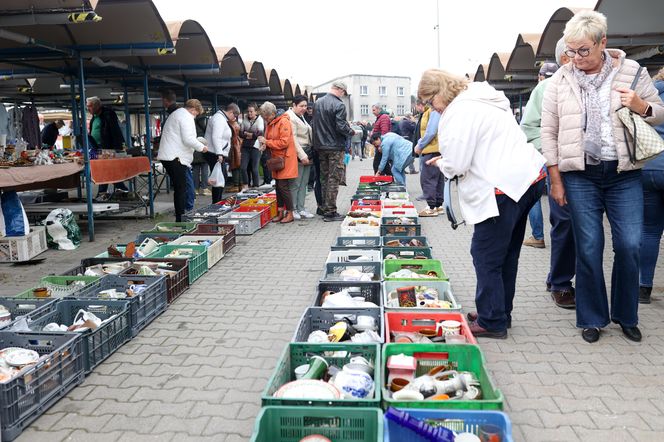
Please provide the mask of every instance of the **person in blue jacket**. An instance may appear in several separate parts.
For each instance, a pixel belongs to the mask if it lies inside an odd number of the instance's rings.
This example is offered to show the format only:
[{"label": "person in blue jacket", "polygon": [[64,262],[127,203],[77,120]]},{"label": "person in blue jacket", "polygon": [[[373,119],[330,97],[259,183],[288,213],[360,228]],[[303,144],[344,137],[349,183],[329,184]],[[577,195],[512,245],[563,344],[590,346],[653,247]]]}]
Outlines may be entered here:
[{"label": "person in blue jacket", "polygon": [[370,142],[376,149],[380,149],[382,156],[380,163],[377,170],[376,175],[382,175],[389,160],[392,164],[391,172],[397,184],[405,185],[405,177],[404,172],[407,167],[413,163],[412,148],[412,142],[392,132],[389,132],[381,136],[378,132],[371,135]]}]

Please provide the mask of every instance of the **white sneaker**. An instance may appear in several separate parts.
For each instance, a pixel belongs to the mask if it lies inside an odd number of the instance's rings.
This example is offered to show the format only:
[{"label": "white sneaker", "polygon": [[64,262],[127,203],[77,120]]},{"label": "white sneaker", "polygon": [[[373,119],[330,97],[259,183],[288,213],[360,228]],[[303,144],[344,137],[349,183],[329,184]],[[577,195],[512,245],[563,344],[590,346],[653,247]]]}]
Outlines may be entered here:
[{"label": "white sneaker", "polygon": [[301,214],[296,211],[294,211],[292,212],[294,219],[299,220],[301,219]]},{"label": "white sneaker", "polygon": [[[307,219],[311,219],[314,218],[315,215],[312,214],[306,210],[303,210],[299,212],[299,215],[303,218]],[[295,213],[297,213],[296,211]]]}]

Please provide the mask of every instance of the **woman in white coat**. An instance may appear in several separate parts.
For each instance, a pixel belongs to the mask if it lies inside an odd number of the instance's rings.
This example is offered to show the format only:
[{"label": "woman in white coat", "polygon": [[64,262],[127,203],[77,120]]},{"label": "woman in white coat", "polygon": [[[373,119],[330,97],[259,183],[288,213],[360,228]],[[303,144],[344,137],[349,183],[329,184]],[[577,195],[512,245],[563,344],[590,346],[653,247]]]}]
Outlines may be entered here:
[{"label": "woman in white coat", "polygon": [[441,114],[438,137],[441,156],[430,160],[426,164],[437,164],[448,179],[459,177],[459,199],[465,222],[474,226],[471,251],[477,279],[476,302],[477,312],[469,313],[470,328],[475,336],[505,339],[510,327],[519,257],[529,212],[542,193],[544,186],[543,156],[530,144],[514,119],[507,98],[487,83],[470,83],[465,79],[440,70],[433,69],[425,72],[419,84],[418,96]]},{"label": "woman in white coat", "polygon": [[293,213],[295,219],[310,219],[315,216],[305,209],[305,200],[311,165],[311,157],[313,152],[312,143],[312,131],[311,127],[304,118],[307,108],[308,99],[302,95],[298,95],[293,98],[293,107],[287,111],[289,115],[293,133],[298,160],[298,176],[293,182],[290,190],[295,207]]}]

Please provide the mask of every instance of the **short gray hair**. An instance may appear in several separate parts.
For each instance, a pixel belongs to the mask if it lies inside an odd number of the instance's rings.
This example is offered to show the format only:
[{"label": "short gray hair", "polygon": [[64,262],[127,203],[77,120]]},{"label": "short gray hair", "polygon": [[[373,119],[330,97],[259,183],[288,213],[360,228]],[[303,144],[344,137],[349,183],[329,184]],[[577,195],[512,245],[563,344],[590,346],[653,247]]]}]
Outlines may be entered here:
[{"label": "short gray hair", "polygon": [[581,11],[573,16],[566,24],[563,36],[565,42],[576,41],[587,38],[596,43],[600,42],[602,38],[606,36],[608,28],[607,19],[605,15],[595,11]]},{"label": "short gray hair", "polygon": [[374,107],[382,110],[383,107],[382,106],[380,103],[376,103],[372,105],[372,108],[374,108]]},{"label": "short gray hair", "polygon": [[277,110],[276,106],[272,103],[268,101],[266,101],[260,106],[259,111],[259,112],[261,116],[268,115],[276,115],[277,111]]},{"label": "short gray hair", "polygon": [[558,65],[561,66],[563,65],[562,60],[562,55],[563,55],[566,48],[564,38],[560,38],[562,39],[559,39],[556,45],[555,52],[555,58]]},{"label": "short gray hair", "polygon": [[87,104],[91,104],[96,107],[99,106],[103,105],[102,104],[101,100],[97,97],[95,96],[94,96],[87,98],[86,101]]}]

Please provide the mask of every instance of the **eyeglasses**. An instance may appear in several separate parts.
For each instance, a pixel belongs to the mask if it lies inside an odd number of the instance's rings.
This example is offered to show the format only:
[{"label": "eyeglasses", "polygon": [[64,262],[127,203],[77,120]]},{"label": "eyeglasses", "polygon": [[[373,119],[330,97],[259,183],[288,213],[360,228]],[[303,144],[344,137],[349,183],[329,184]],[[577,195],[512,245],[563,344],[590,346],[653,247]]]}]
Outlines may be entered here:
[{"label": "eyeglasses", "polygon": [[581,56],[583,58],[587,57],[592,49],[592,47],[596,46],[596,41],[591,48],[580,48],[576,50],[568,49],[564,51],[564,54],[568,56],[570,58],[574,58],[577,54]]},{"label": "eyeglasses", "polygon": [[458,177],[453,178],[445,182],[444,193],[444,199],[443,206],[445,210],[447,217],[451,224],[453,230],[455,230],[461,225],[465,224],[465,220],[458,221],[455,213],[452,207],[452,187],[458,187]]}]

